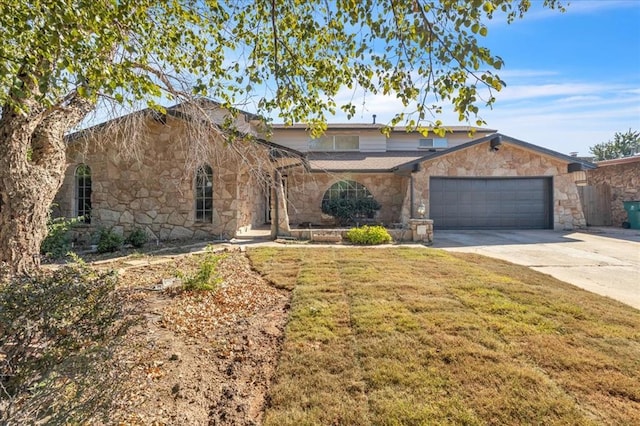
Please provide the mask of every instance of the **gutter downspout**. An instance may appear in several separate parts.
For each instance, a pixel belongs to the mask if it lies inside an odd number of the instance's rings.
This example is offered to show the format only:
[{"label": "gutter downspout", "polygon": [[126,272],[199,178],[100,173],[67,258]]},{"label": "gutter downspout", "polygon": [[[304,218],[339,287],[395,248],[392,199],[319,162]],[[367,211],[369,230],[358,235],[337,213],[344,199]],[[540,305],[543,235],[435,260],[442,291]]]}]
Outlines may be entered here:
[{"label": "gutter downspout", "polygon": [[414,212],[414,173],[413,170],[410,174],[410,217],[411,219],[415,217]]},{"label": "gutter downspout", "polygon": [[410,209],[410,217],[411,219],[415,218],[415,210],[414,212],[415,207],[414,184],[414,174],[420,171],[421,167],[420,163],[415,163],[417,164],[414,164],[412,169],[410,173],[410,200],[411,204]]}]

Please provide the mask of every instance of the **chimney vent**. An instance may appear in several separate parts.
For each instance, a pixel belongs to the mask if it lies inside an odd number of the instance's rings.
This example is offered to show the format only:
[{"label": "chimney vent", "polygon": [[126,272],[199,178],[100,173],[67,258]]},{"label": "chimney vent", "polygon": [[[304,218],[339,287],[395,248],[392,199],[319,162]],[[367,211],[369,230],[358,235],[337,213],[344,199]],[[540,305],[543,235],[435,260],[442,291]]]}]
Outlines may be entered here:
[{"label": "chimney vent", "polygon": [[373,114],[373,124],[376,124],[376,114]]}]

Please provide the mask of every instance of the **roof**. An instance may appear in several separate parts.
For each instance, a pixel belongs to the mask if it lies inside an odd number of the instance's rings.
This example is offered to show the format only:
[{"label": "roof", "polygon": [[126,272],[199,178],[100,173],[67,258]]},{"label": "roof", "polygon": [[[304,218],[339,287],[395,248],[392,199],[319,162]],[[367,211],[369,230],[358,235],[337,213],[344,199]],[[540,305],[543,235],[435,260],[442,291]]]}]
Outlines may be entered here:
[{"label": "roof", "polygon": [[[165,124],[167,116],[186,121],[198,120],[182,110],[183,106],[188,105],[188,103],[181,103],[165,108],[165,115],[151,108],[146,108],[112,119],[98,124],[88,128],[77,131],[66,136],[67,142],[72,142],[79,139],[84,133],[97,131],[113,124],[123,121],[135,115],[142,115],[146,114],[151,118]],[[269,148],[272,160],[279,160],[281,163],[285,157],[297,159],[304,164],[305,160],[304,154],[294,149],[257,137],[253,138],[256,142]],[[195,101],[218,108],[222,108],[221,104],[207,98],[200,98]],[[262,117],[237,109],[237,112],[245,116],[247,120],[253,120],[257,119],[262,120]]]},{"label": "roof", "polygon": [[[198,98],[190,102],[182,102],[165,108],[165,115],[156,110],[151,108],[144,108],[97,124],[77,131],[69,134],[65,137],[70,141],[76,139],[84,133],[91,131],[96,131],[113,124],[120,122],[137,115],[148,115],[159,121],[163,121],[165,116],[170,116],[176,118],[187,120],[193,119],[190,115],[182,110],[186,106],[190,103],[199,103],[218,108],[223,108],[220,103],[204,97]],[[247,120],[263,120],[263,118],[255,114],[238,109],[236,109],[237,113],[245,116]]]},{"label": "roof", "polygon": [[385,172],[406,171],[414,168],[417,164],[454,153],[461,150],[499,138],[501,143],[509,143],[540,154],[548,156],[567,163],[575,170],[595,169],[596,165],[587,161],[513,138],[498,133],[471,141],[445,150],[428,152],[420,151],[357,152],[311,152],[307,154],[310,171],[353,172]]},{"label": "roof", "polygon": [[[386,125],[377,123],[327,123],[327,130],[381,130],[387,127]],[[498,130],[471,126],[440,126],[447,131],[456,132],[470,132],[470,131],[487,133],[485,132],[494,133]],[[272,129],[285,130],[308,130],[309,128],[308,124],[297,124],[289,125],[281,123],[271,124]],[[417,131],[414,127],[400,126],[396,126],[392,128],[392,132],[415,132]],[[428,127],[430,131],[434,128]]]},{"label": "roof", "polygon": [[607,160],[599,161],[595,163],[597,167],[610,166],[624,164],[639,162],[640,162],[640,154],[637,155],[609,160]]},{"label": "roof", "polygon": [[[311,171],[321,171],[344,172],[348,171],[357,172],[392,172],[400,166],[409,162],[425,158],[425,152],[413,151],[389,151],[385,152],[309,152],[307,156]],[[430,153],[431,156],[436,153]]]},{"label": "roof", "polygon": [[402,169],[409,169],[418,163],[451,154],[455,152],[469,148],[476,145],[489,142],[495,139],[500,141],[500,143],[509,143],[534,152],[551,157],[569,164],[574,164],[582,170],[591,169],[595,169],[597,166],[591,162],[579,159],[579,158],[564,154],[536,145],[525,142],[499,133],[490,135],[467,142],[445,150],[436,152],[426,157],[411,161],[401,166]]}]

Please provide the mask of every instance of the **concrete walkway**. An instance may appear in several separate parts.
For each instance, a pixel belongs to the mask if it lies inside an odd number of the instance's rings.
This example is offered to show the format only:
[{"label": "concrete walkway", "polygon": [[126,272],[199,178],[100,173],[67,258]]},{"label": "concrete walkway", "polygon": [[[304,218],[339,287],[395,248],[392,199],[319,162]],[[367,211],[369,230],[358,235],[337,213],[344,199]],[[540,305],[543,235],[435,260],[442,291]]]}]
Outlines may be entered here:
[{"label": "concrete walkway", "polygon": [[475,253],[504,260],[526,266],[587,290],[611,298],[640,309],[640,230],[608,228],[591,228],[583,232],[562,232],[547,230],[509,231],[435,231],[434,247],[451,251]]}]

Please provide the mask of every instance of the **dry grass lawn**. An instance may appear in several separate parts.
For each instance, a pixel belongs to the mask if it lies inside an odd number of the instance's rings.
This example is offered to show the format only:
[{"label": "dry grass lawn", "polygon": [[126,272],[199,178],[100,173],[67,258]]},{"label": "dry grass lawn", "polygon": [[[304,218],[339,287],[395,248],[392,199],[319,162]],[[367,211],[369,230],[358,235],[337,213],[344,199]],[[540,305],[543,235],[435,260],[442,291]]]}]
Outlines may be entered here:
[{"label": "dry grass lawn", "polygon": [[265,425],[323,425],[518,424],[609,425],[640,424],[640,311],[584,291],[527,268],[475,255],[450,253],[429,249],[260,248],[248,252],[253,266],[275,284],[293,290],[292,305],[283,348],[265,417]]}]

